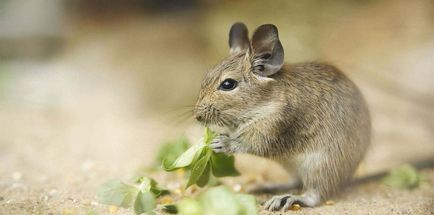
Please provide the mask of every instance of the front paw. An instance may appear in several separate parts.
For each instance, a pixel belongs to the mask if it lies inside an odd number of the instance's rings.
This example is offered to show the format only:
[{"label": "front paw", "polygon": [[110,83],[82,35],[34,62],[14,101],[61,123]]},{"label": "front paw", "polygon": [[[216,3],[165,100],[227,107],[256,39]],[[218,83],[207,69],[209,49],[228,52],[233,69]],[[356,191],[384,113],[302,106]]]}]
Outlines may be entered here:
[{"label": "front paw", "polygon": [[230,147],[230,143],[231,141],[228,135],[221,134],[215,138],[210,144],[211,149],[215,152],[218,153],[232,154],[233,152]]}]

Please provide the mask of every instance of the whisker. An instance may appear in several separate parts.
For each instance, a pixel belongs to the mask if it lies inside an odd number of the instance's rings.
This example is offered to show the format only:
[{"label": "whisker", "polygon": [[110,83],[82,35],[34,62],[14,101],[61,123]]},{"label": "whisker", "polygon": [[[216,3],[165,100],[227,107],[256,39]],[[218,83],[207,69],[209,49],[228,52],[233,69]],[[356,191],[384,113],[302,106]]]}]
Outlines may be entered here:
[{"label": "whisker", "polygon": [[188,108],[190,109],[183,108],[185,109],[180,109],[168,111],[167,110],[166,115],[167,115],[169,120],[176,125],[178,125],[187,121],[191,119],[193,119],[193,108]]},{"label": "whisker", "polygon": [[190,121],[194,122],[193,117],[194,116],[187,115],[174,121],[173,124],[178,126],[182,124]]},{"label": "whisker", "polygon": [[182,112],[180,113],[186,112],[193,111],[195,107],[195,105],[180,105],[182,106],[177,106],[169,108],[163,111],[163,114],[170,114],[178,112]]}]

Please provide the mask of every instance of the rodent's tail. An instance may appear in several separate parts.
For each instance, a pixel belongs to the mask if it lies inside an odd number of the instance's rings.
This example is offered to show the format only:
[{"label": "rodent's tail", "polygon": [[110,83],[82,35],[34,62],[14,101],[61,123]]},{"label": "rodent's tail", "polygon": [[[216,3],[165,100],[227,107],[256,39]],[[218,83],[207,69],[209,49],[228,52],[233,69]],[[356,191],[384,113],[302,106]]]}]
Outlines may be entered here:
[{"label": "rodent's tail", "polygon": [[[379,172],[360,177],[355,177],[353,181],[352,179],[351,185],[364,184],[369,182],[376,181],[382,178],[387,175],[389,171],[388,170],[384,170]],[[434,168],[434,158],[430,158],[428,159],[424,159],[413,162],[408,163],[413,166],[417,169]]]}]

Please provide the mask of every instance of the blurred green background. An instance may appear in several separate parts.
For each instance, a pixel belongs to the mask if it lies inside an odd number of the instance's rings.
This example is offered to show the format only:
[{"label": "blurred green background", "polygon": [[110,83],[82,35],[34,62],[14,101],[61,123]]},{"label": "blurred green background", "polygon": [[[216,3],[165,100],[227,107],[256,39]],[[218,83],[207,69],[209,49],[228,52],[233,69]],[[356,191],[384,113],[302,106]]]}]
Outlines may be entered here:
[{"label": "blurred green background", "polygon": [[[23,202],[27,211],[26,202],[39,198],[40,193],[56,190],[62,197],[36,207],[37,211],[49,211],[53,205],[66,205],[58,199],[70,197],[77,199],[91,199],[93,188],[108,177],[129,174],[144,165],[152,163],[154,152],[162,141],[184,134],[194,139],[200,136],[201,130],[187,114],[195,100],[203,74],[228,53],[228,30],[235,21],[245,22],[251,33],[259,24],[272,23],[278,26],[287,62],[314,61],[326,61],[336,65],[352,78],[361,89],[371,109],[374,132],[373,144],[361,172],[369,173],[384,170],[399,164],[432,158],[434,151],[434,0],[333,0],[277,1],[151,0],[32,0],[0,0],[0,182],[0,194],[14,201],[3,212],[12,213]],[[262,173],[271,179],[281,180],[285,174],[268,167],[268,161],[256,160],[257,166],[248,165],[250,157],[241,157],[238,164],[244,172]]]}]

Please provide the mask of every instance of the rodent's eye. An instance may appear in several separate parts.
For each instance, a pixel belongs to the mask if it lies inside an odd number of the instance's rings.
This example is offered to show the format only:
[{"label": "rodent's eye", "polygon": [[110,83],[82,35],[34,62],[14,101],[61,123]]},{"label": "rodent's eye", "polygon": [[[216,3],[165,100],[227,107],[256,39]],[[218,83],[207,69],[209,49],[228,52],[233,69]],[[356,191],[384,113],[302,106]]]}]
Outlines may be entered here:
[{"label": "rodent's eye", "polygon": [[219,89],[225,91],[229,91],[235,89],[237,87],[237,83],[238,83],[236,80],[232,79],[226,79],[220,84]]}]

